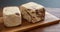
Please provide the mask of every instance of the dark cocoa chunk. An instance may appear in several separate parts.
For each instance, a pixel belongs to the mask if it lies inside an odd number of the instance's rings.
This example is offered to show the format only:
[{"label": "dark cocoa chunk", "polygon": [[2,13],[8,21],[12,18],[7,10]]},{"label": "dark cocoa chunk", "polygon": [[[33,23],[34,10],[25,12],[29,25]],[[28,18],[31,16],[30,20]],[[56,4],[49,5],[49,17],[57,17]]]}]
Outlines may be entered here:
[{"label": "dark cocoa chunk", "polygon": [[33,18],[35,18],[34,16]]},{"label": "dark cocoa chunk", "polygon": [[38,14],[38,10],[34,10],[36,11],[36,14]]},{"label": "dark cocoa chunk", "polygon": [[19,16],[19,13],[17,13],[15,14]]},{"label": "dark cocoa chunk", "polygon": [[27,9],[29,11],[32,9]]},{"label": "dark cocoa chunk", "polygon": [[34,13],[36,12],[31,12]]}]

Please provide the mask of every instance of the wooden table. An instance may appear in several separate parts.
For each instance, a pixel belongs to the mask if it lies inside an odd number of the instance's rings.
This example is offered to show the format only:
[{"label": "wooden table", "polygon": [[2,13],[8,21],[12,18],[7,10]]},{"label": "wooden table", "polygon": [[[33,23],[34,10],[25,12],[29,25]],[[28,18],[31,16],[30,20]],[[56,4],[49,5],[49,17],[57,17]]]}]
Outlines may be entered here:
[{"label": "wooden table", "polygon": [[[60,32],[60,24],[54,24],[56,25],[46,26],[48,27],[39,28],[32,30],[26,32]],[[60,18],[60,8],[46,8],[46,12],[47,11],[52,14]]]},{"label": "wooden table", "polygon": [[[27,31],[24,32],[60,32],[60,24],[56,24],[54,25],[48,26],[46,27],[42,27],[31,30]],[[46,8],[46,12],[47,11],[52,14],[60,18],[60,8]],[[0,12],[0,17],[2,15]],[[1,7],[0,11],[1,9],[2,9]],[[1,12],[2,12],[3,11],[1,11]],[[18,30],[18,32],[19,32],[19,31]]]}]

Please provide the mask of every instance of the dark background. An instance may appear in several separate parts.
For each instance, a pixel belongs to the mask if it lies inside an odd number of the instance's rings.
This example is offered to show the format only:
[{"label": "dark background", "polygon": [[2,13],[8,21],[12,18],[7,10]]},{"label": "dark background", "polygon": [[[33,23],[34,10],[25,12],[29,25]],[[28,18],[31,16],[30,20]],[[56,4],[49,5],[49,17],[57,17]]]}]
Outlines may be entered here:
[{"label": "dark background", "polygon": [[9,6],[18,6],[22,4],[28,2],[32,2],[30,1],[35,2],[41,4],[46,7],[58,8],[60,8],[60,0],[0,0],[0,7]]}]

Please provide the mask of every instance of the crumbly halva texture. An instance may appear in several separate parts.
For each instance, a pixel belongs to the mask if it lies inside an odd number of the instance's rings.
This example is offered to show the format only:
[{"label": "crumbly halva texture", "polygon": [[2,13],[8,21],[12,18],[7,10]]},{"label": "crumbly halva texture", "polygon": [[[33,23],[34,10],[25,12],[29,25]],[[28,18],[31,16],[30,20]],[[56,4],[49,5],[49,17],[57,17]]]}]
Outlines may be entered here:
[{"label": "crumbly halva texture", "polygon": [[45,11],[44,6],[41,5],[33,2],[28,2],[30,3],[22,4],[20,7],[20,9],[24,19],[25,19],[29,22],[35,23],[41,21],[45,19]]},{"label": "crumbly halva texture", "polygon": [[4,25],[8,27],[11,27],[21,25],[21,13],[18,7],[16,6],[11,6],[9,7],[4,7],[3,10],[3,15]]}]

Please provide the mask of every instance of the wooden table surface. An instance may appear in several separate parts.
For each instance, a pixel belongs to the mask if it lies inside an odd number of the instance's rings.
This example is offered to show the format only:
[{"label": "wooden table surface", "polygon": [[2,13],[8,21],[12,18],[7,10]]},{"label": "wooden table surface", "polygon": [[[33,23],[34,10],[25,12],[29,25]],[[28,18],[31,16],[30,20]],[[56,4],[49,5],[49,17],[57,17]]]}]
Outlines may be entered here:
[{"label": "wooden table surface", "polygon": [[[39,28],[28,31],[26,32],[60,32],[60,24],[54,24],[56,25],[46,26],[48,27]],[[46,8],[46,12],[47,11],[52,14],[58,17],[59,19],[60,17],[60,8]]]},{"label": "wooden table surface", "polygon": [[[34,29],[33,30],[25,31],[28,32],[60,32],[60,24],[57,24],[53,25],[41,28],[42,27]],[[59,19],[60,17],[60,8],[46,8],[46,11],[58,17]],[[0,17],[2,14],[1,15],[2,9],[3,8],[0,8],[1,11],[0,12]]]}]

